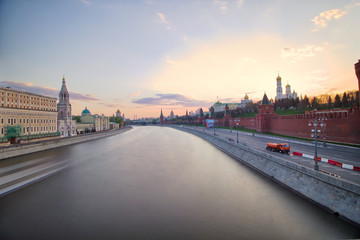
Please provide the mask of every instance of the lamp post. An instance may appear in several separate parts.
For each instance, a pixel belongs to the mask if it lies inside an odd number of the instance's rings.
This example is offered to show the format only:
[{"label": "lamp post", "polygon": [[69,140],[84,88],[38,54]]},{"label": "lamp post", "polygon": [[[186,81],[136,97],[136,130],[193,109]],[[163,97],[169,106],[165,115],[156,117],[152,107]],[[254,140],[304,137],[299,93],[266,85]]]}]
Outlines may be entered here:
[{"label": "lamp post", "polygon": [[254,121],[256,120],[252,119],[250,120],[252,123],[252,136],[254,136]]},{"label": "lamp post", "polygon": [[237,143],[239,143],[238,136],[238,123],[236,123],[237,135]]},{"label": "lamp post", "polygon": [[315,160],[314,170],[318,171],[319,169],[317,154],[317,144],[318,132],[319,134],[321,130],[317,130],[318,122],[316,118],[314,119],[316,120],[313,120],[309,121],[308,125],[309,127],[314,126],[314,129],[311,130],[313,134],[311,135],[314,136],[315,140],[315,156],[314,160]]},{"label": "lamp post", "polygon": [[215,119],[214,122],[213,126],[214,130],[214,136],[216,136],[215,131]]},{"label": "lamp post", "polygon": [[318,119],[321,120],[320,126],[322,127],[323,142],[323,146],[325,149],[326,145],[326,139],[325,135],[326,123],[324,121],[328,119],[324,117],[320,118],[322,119]]}]

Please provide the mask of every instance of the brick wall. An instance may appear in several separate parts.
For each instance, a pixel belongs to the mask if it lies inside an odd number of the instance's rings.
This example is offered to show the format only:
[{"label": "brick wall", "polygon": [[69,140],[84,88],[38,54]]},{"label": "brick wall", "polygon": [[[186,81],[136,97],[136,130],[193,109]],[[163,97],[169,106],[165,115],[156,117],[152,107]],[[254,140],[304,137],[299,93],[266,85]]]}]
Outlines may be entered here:
[{"label": "brick wall", "polygon": [[[256,118],[233,118],[229,120],[229,126],[233,127],[238,123],[240,127],[244,127],[252,130],[252,121],[256,120],[254,124],[255,129],[260,132],[268,132],[304,138],[311,138],[311,127],[308,126],[309,121],[321,118],[328,119],[323,122],[326,124],[325,131],[326,140],[340,142],[355,143],[360,144],[360,109],[339,109],[335,110],[324,110],[315,112],[311,111],[301,114],[280,116],[276,114],[262,115],[264,114],[258,114]],[[218,120],[218,125],[225,126],[225,119]],[[323,138],[322,132],[319,139]],[[322,129],[319,125],[318,129]]]}]

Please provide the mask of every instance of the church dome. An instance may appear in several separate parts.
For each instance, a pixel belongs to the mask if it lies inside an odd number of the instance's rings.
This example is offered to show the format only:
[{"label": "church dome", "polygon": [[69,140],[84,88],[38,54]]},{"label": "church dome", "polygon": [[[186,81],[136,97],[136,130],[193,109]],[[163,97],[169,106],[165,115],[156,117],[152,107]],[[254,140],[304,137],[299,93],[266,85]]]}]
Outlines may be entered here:
[{"label": "church dome", "polygon": [[290,84],[287,84],[286,87],[290,87]]},{"label": "church dome", "polygon": [[276,79],[277,81],[281,81],[281,78],[278,74],[278,77]]},{"label": "church dome", "polygon": [[244,98],[244,99],[248,100],[249,98],[247,94],[246,94]]},{"label": "church dome", "polygon": [[88,115],[89,114],[90,115],[91,114],[89,110],[88,110],[86,106],[85,109],[82,111],[81,115]]}]

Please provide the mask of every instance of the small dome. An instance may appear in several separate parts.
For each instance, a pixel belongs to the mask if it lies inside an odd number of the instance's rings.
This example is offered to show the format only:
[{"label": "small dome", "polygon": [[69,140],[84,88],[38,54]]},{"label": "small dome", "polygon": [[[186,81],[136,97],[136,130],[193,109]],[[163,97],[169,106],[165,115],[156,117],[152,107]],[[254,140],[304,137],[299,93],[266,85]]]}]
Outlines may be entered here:
[{"label": "small dome", "polygon": [[288,85],[287,83],[286,87],[290,87],[289,83]]},{"label": "small dome", "polygon": [[85,108],[82,112],[82,115],[89,114],[91,114],[89,110],[88,110],[86,106]]},{"label": "small dome", "polygon": [[278,77],[276,79],[277,81],[281,81],[281,78],[278,74]]},{"label": "small dome", "polygon": [[244,99],[248,100],[249,98],[247,94],[246,94],[244,98]]}]

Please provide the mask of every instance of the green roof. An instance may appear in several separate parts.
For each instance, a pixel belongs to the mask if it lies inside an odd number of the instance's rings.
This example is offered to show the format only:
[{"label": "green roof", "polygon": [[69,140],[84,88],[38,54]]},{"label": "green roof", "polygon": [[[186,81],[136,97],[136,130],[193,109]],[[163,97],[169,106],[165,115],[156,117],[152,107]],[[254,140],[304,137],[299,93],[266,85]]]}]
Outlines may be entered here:
[{"label": "green roof", "polygon": [[89,110],[88,110],[86,106],[85,108],[82,112],[82,114],[91,114]]},{"label": "green roof", "polygon": [[271,104],[266,94],[267,93],[265,93],[262,100],[261,105],[271,105]]}]

